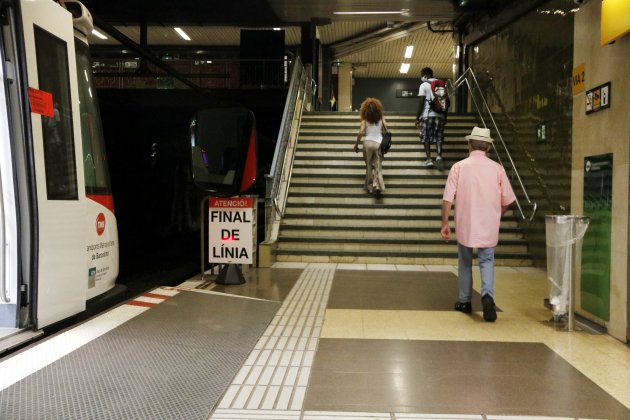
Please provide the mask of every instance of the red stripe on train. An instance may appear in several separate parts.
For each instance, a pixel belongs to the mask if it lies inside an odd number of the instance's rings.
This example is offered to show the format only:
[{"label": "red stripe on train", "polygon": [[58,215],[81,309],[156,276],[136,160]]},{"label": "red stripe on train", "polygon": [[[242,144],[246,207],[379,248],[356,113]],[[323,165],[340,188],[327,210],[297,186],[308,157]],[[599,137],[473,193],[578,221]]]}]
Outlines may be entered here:
[{"label": "red stripe on train", "polygon": [[108,209],[113,213],[114,213],[114,206],[113,199],[112,195],[111,195],[86,194],[87,198],[100,204]]}]

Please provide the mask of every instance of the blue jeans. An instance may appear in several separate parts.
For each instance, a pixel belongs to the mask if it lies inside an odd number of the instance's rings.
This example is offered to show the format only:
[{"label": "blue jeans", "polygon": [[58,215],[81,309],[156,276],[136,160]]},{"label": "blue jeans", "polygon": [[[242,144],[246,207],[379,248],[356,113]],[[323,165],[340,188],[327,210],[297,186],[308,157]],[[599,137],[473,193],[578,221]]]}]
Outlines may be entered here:
[{"label": "blue jeans", "polygon": [[[471,301],[472,297],[472,266],[473,248],[467,247],[458,243],[458,273],[459,295],[459,302],[465,303]],[[493,289],[494,283],[494,259],[495,247],[490,248],[478,248],[478,255],[481,277],[481,295],[483,296],[487,294],[494,298],[494,293]]]}]

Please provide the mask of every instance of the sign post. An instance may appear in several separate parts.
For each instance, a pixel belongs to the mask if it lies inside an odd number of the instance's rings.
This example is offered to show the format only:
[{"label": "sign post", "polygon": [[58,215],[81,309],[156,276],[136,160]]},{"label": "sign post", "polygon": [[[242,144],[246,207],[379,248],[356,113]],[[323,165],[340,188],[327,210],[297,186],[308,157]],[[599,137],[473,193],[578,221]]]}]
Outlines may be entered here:
[{"label": "sign post", "polygon": [[254,201],[252,197],[233,197],[229,198],[211,197],[209,201],[209,229],[208,233],[209,249],[209,262],[226,264],[221,270],[215,282],[219,284],[242,284],[246,282],[237,264],[253,264],[253,207]]}]

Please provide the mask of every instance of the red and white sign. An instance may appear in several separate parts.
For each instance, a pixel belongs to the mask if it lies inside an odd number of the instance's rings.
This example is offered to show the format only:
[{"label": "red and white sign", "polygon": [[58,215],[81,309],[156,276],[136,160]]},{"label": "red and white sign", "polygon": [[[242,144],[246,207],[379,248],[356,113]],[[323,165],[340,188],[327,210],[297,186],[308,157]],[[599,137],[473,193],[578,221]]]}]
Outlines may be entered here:
[{"label": "red and white sign", "polygon": [[220,263],[252,264],[253,236],[253,208],[254,200],[250,197],[242,197],[222,198],[212,197],[209,201],[209,262]]},{"label": "red and white sign", "polygon": [[105,215],[103,213],[99,213],[97,216],[96,221],[96,231],[99,236],[100,236],[104,233],[105,229],[106,223]]},{"label": "red and white sign", "polygon": [[53,101],[53,97],[51,93],[29,87],[28,90],[29,101],[31,109],[31,112],[45,116],[50,118],[54,117]]}]

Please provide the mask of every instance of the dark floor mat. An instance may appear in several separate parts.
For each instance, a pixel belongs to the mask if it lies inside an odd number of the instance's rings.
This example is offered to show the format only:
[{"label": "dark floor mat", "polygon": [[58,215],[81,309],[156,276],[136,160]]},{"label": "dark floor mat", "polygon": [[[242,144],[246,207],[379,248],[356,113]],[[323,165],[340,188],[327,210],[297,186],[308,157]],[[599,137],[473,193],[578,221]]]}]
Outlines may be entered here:
[{"label": "dark floor mat", "polygon": [[323,411],[343,411],[426,413],[488,415],[552,416],[573,418],[630,419],[630,411],[544,344],[533,343],[476,342],[351,339],[320,339],[304,404],[304,410]]},{"label": "dark floor mat", "polygon": [[[452,311],[458,296],[457,276],[449,272],[430,272],[384,271],[367,271],[362,275],[358,276],[356,271],[336,270],[328,305],[329,309],[399,310]],[[472,306],[474,311],[481,311],[481,296],[473,290]]]},{"label": "dark floor mat", "polygon": [[226,389],[280,307],[279,303],[195,292],[182,292],[147,311],[44,368],[0,392],[0,418],[4,420],[23,419],[180,419],[184,420],[205,419]]}]

